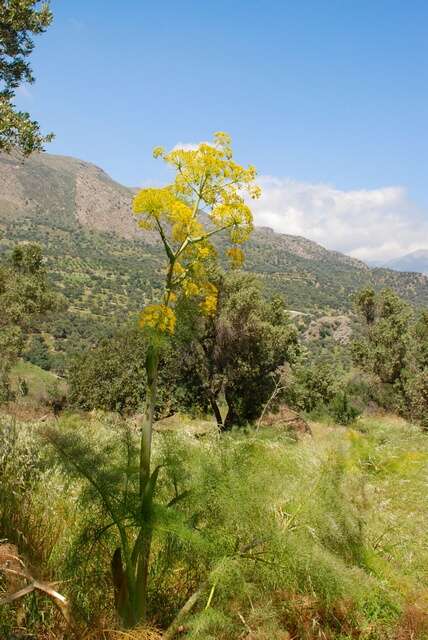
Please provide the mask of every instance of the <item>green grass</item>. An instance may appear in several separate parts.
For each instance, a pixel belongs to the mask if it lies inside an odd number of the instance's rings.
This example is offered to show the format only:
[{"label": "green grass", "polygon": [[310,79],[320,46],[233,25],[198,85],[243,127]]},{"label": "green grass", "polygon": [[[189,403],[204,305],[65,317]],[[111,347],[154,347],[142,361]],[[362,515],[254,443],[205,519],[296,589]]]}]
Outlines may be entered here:
[{"label": "green grass", "polygon": [[27,400],[34,401],[38,401],[48,396],[49,391],[53,386],[58,385],[59,389],[65,388],[65,382],[55,374],[44,370],[32,363],[21,360],[13,367],[10,378],[12,389],[18,393],[20,380],[25,380],[28,386],[28,393]]},{"label": "green grass", "polygon": [[[312,423],[314,438],[306,437],[296,443],[285,434],[271,429],[237,431],[220,436],[209,422],[178,416],[162,423],[154,436],[154,464],[162,465],[158,489],[151,581],[150,622],[164,628],[190,595],[204,584],[198,603],[185,622],[184,640],[282,640],[287,638],[341,640],[426,640],[428,633],[428,435],[394,416],[358,419],[351,429],[323,423]],[[0,470],[6,488],[0,505],[0,523],[11,523],[20,534],[21,549],[53,580],[65,580],[63,589],[88,625],[98,624],[100,615],[108,627],[114,626],[109,564],[117,540],[113,529],[103,530],[108,524],[101,504],[85,482],[61,468],[53,452],[41,444],[38,432],[43,426],[25,422],[16,426],[17,441],[9,436],[11,424],[2,418],[2,441],[12,446]],[[85,419],[75,415],[63,416],[57,425],[60,432],[83,438],[87,450],[96,449],[99,478],[110,479],[101,469],[121,468],[119,418],[97,412]],[[177,492],[190,492],[169,511],[162,508]],[[46,620],[54,623],[48,604],[40,603]],[[130,474],[128,490],[132,493],[134,480]],[[249,544],[251,550],[241,555],[239,550]],[[110,494],[120,501],[120,490]]]}]

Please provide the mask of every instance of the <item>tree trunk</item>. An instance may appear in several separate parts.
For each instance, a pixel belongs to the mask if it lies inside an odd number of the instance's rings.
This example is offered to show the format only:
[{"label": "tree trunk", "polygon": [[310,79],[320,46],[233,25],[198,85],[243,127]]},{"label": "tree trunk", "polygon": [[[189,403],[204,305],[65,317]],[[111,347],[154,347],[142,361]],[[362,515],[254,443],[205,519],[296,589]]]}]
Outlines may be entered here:
[{"label": "tree trunk", "polygon": [[225,396],[228,407],[228,411],[221,430],[226,431],[231,430],[232,427],[239,424],[239,417],[236,411],[235,412],[234,404],[233,400],[228,392],[227,387],[225,390]]},{"label": "tree trunk", "polygon": [[232,408],[229,407],[224,422],[222,426],[221,431],[228,431],[232,429],[232,428],[236,423],[235,414]]},{"label": "tree trunk", "polygon": [[220,410],[217,402],[214,396],[210,396],[209,400],[218,426],[220,430],[223,429],[223,422]]}]

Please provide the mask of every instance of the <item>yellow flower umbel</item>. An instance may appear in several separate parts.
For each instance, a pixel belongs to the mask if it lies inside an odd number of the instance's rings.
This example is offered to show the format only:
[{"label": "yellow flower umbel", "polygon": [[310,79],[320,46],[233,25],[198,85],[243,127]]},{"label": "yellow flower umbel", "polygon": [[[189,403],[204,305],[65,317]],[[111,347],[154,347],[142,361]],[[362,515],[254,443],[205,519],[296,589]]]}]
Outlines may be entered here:
[{"label": "yellow flower umbel", "polygon": [[245,256],[242,250],[238,247],[232,247],[227,250],[227,253],[231,262],[234,267],[241,267],[245,259]]},{"label": "yellow flower umbel", "polygon": [[[256,170],[251,166],[246,168],[234,162],[230,137],[224,132],[215,133],[213,143],[202,143],[193,149],[176,148],[167,153],[162,147],[155,147],[153,154],[156,159],[160,157],[175,170],[175,180],[164,188],[145,188],[134,197],[133,211],[139,218],[139,224],[142,228],[157,232],[163,244],[167,258],[167,271],[163,304],[150,306],[142,312],[141,320],[142,326],[151,326],[163,332],[173,333],[175,324],[170,314],[172,310],[174,295],[181,293],[187,297],[199,298],[199,307],[202,313],[213,315],[217,304],[217,292],[209,280],[212,262],[217,255],[210,237],[222,231],[227,232],[233,245],[226,251],[234,266],[241,266],[245,256],[237,245],[247,240],[253,228],[252,213],[244,197],[259,198],[261,189],[255,184]],[[166,321],[160,320],[163,313]]]},{"label": "yellow flower umbel", "polygon": [[204,299],[200,302],[199,307],[204,315],[211,316],[215,314],[217,308],[218,296],[218,292],[216,287],[211,283],[206,283],[204,290]]},{"label": "yellow flower umbel", "polygon": [[140,315],[139,323],[141,328],[147,328],[155,329],[161,333],[166,333],[173,334],[175,329],[176,317],[173,309],[163,304],[153,304],[155,305],[150,305],[144,308]]}]

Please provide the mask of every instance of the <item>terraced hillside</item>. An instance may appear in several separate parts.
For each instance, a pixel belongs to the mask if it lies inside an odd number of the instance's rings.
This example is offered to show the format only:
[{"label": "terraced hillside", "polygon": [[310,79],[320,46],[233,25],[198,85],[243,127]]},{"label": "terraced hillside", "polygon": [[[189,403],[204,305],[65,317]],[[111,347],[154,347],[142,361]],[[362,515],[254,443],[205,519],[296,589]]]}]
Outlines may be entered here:
[{"label": "terraced hillside", "polygon": [[[16,241],[37,240],[44,248],[49,274],[56,287],[66,295],[70,304],[70,311],[45,329],[59,342],[63,339],[69,346],[84,340],[91,341],[117,321],[136,311],[155,295],[160,280],[161,252],[154,236],[137,228],[130,207],[134,191],[111,180],[105,172],[91,164],[72,158],[39,153],[22,162],[17,156],[0,156],[0,252],[6,252]],[[259,274],[264,279],[267,291],[284,293],[291,309],[320,315],[345,312],[350,309],[352,295],[360,286],[371,283],[376,287],[390,286],[413,304],[428,304],[428,277],[413,273],[401,273],[386,269],[371,269],[361,262],[336,252],[329,251],[305,238],[279,234],[265,228],[257,228],[246,248],[247,260],[245,268]]]}]

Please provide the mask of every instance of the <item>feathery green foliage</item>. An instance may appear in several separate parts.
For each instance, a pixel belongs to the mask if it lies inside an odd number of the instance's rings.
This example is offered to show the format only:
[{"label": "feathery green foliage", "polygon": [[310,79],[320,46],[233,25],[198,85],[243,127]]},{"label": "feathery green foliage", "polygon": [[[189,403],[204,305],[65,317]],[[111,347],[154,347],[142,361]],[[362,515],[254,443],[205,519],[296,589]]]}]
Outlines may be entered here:
[{"label": "feathery green foliage", "polygon": [[[358,420],[356,431],[335,430],[297,444],[273,432],[217,434],[215,430],[198,440],[185,431],[157,434],[154,443],[154,465],[161,466],[152,516],[154,530],[147,613],[152,622],[165,628],[192,594],[199,596],[183,622],[188,639],[234,640],[252,633],[255,638],[302,637],[313,640],[322,634],[333,639],[369,636],[373,640],[397,639],[409,623],[407,611],[416,606],[420,620],[427,614],[422,596],[427,588],[427,513],[428,447],[425,434],[397,420]],[[138,434],[119,420],[93,418],[89,424],[74,417],[64,418],[48,436],[62,453],[62,472],[38,450],[34,427],[22,424],[16,429],[12,456],[8,455],[8,485],[2,484],[2,515],[11,505],[4,500],[22,471],[18,450],[25,452],[28,445],[36,452],[36,473],[20,488],[15,517],[30,551],[33,545],[57,579],[73,579],[63,586],[79,619],[95,624],[101,615],[110,617],[115,595],[108,577],[111,557],[118,544],[120,533],[111,523],[119,520],[131,545],[138,535],[141,514],[138,508]],[[413,637],[422,640],[423,635],[413,632]]]}]

